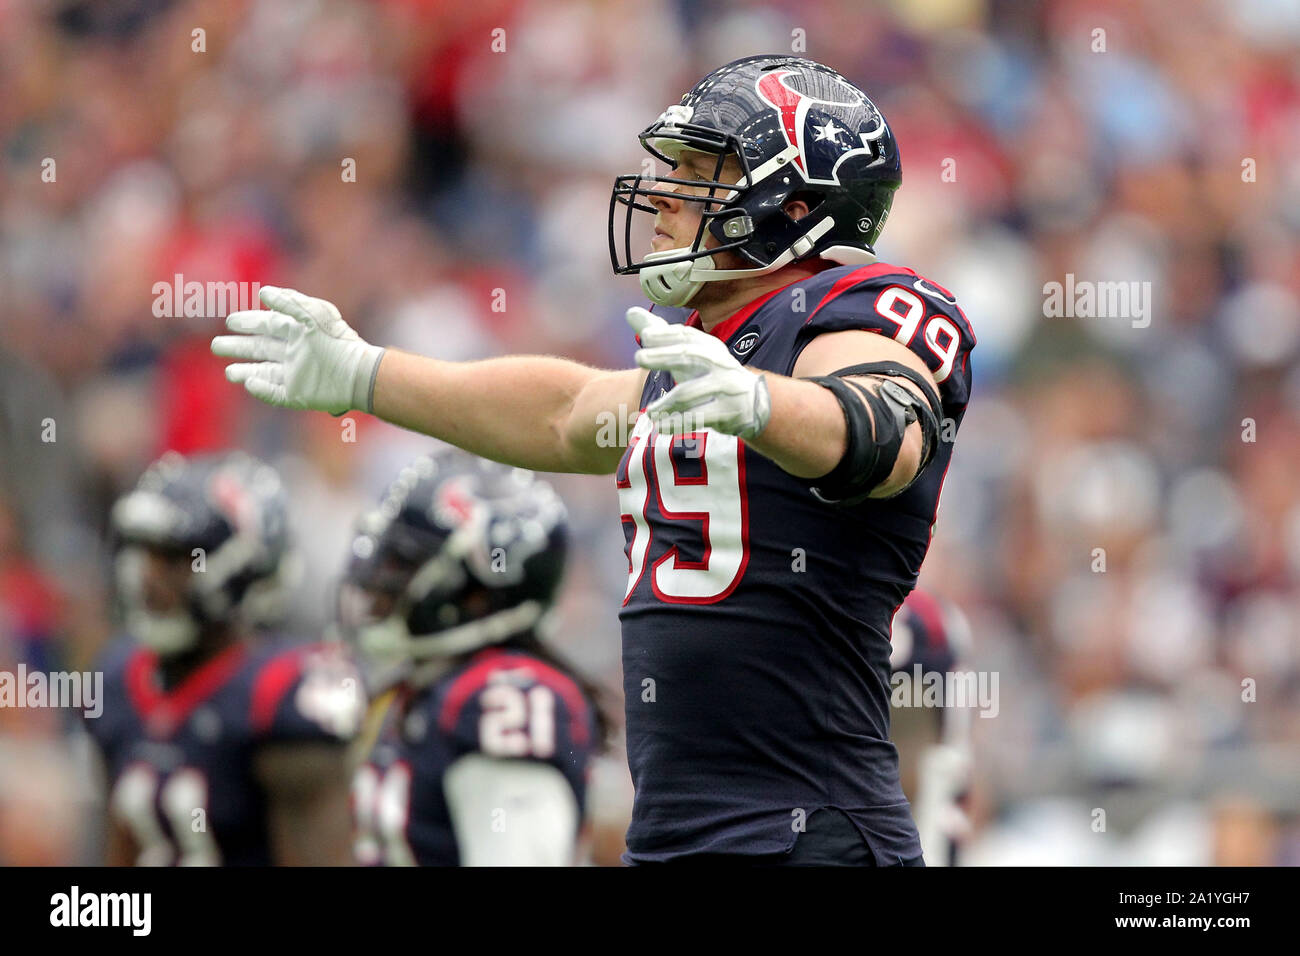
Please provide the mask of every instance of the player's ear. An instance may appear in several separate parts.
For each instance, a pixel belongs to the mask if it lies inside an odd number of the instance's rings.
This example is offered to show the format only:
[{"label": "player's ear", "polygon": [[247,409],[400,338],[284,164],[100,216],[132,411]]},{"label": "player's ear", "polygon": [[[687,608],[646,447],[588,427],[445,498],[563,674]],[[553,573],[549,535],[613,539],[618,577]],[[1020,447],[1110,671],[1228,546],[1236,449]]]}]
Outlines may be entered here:
[{"label": "player's ear", "polygon": [[794,221],[798,221],[807,215],[811,211],[809,206],[803,199],[792,199],[783,206],[783,210],[790,219]]}]

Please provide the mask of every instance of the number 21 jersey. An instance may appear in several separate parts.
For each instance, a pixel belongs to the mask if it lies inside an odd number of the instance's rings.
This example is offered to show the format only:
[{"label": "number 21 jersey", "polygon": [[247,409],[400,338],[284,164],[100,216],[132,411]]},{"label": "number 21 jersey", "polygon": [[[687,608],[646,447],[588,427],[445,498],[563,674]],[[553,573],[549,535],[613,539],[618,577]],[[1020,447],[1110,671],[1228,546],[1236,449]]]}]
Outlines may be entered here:
[{"label": "number 21 jersey", "polygon": [[465,807],[459,821],[455,820],[446,787],[448,774],[467,756],[543,762],[557,769],[568,783],[579,816],[584,805],[590,757],[597,743],[594,705],[572,677],[536,656],[517,649],[490,647],[476,653],[436,681],[419,688],[400,687],[383,714],[376,741],[353,780],[353,803],[356,825],[355,856],[362,865],[457,866],[463,862],[456,827],[474,827],[486,831],[506,826],[506,808],[489,805]]}]

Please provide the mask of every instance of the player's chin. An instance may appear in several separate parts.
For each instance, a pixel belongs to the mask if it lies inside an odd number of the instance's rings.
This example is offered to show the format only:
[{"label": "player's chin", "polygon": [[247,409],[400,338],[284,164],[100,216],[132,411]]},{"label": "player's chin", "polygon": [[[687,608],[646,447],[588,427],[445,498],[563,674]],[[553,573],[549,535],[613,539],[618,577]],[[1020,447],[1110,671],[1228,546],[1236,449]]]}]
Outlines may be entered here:
[{"label": "player's chin", "polygon": [[654,252],[662,252],[667,250],[678,249],[685,251],[686,247],[684,244],[680,244],[674,237],[664,234],[656,234],[651,241],[651,247]]}]

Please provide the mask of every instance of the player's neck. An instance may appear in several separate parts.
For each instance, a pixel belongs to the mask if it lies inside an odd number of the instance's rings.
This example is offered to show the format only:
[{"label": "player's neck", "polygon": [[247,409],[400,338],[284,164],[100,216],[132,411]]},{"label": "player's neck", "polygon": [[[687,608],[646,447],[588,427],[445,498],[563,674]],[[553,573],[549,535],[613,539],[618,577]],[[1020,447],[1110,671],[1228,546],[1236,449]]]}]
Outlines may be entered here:
[{"label": "player's neck", "polygon": [[423,690],[454,669],[460,658],[435,657],[418,662],[404,682],[405,686],[413,693],[417,693]]},{"label": "player's neck", "polygon": [[825,260],[816,258],[784,267],[770,274],[751,278],[706,284],[700,291],[699,297],[702,301],[691,304],[697,309],[702,329],[709,331],[755,300],[767,293],[813,275],[835,264]]},{"label": "player's neck", "polygon": [[158,666],[159,676],[164,689],[170,692],[192,674],[238,641],[239,637],[230,627],[219,630],[205,633],[193,650],[181,654],[160,658]]}]

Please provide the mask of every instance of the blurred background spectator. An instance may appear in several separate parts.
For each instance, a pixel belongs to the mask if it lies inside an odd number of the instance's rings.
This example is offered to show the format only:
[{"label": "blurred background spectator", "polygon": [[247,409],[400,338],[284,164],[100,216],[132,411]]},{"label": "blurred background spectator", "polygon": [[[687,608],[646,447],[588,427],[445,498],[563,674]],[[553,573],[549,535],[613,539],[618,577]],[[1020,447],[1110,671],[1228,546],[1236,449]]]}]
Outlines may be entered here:
[{"label": "blurred background spectator", "polygon": [[[899,138],[906,174],[879,252],[956,291],[979,336],[974,400],[961,433],[923,583],[964,609],[973,627],[972,667],[1000,674],[1000,714],[975,721],[974,833],[965,863],[1300,863],[1300,51],[1298,0],[781,0],[764,5],[716,0],[419,0],[0,2],[0,644],[0,667],[85,667],[111,633],[107,507],[158,453],[241,446],[278,464],[291,488],[304,574],[290,630],[313,637],[325,626],[352,519],[428,440],[368,419],[272,411],[227,385],[207,346],[228,308],[177,316],[160,307],[156,283],[270,283],[329,297],[368,340],[457,359],[513,352],[555,352],[603,366],[626,365],[634,347],[621,313],[640,299],[636,281],[609,275],[605,227],[611,177],[642,165],[636,133],[708,70],[740,55],[795,49],[843,71],[880,104]],[[0,711],[0,863],[77,860],[89,838],[65,720],[47,713]],[[578,541],[562,611],[561,648],[620,699],[617,611],[625,568],[612,481],[563,476]],[[1150,319],[1050,317],[1043,286],[1074,279],[1149,283]],[[617,751],[594,784],[595,815],[616,834],[627,817],[631,787]]]}]

